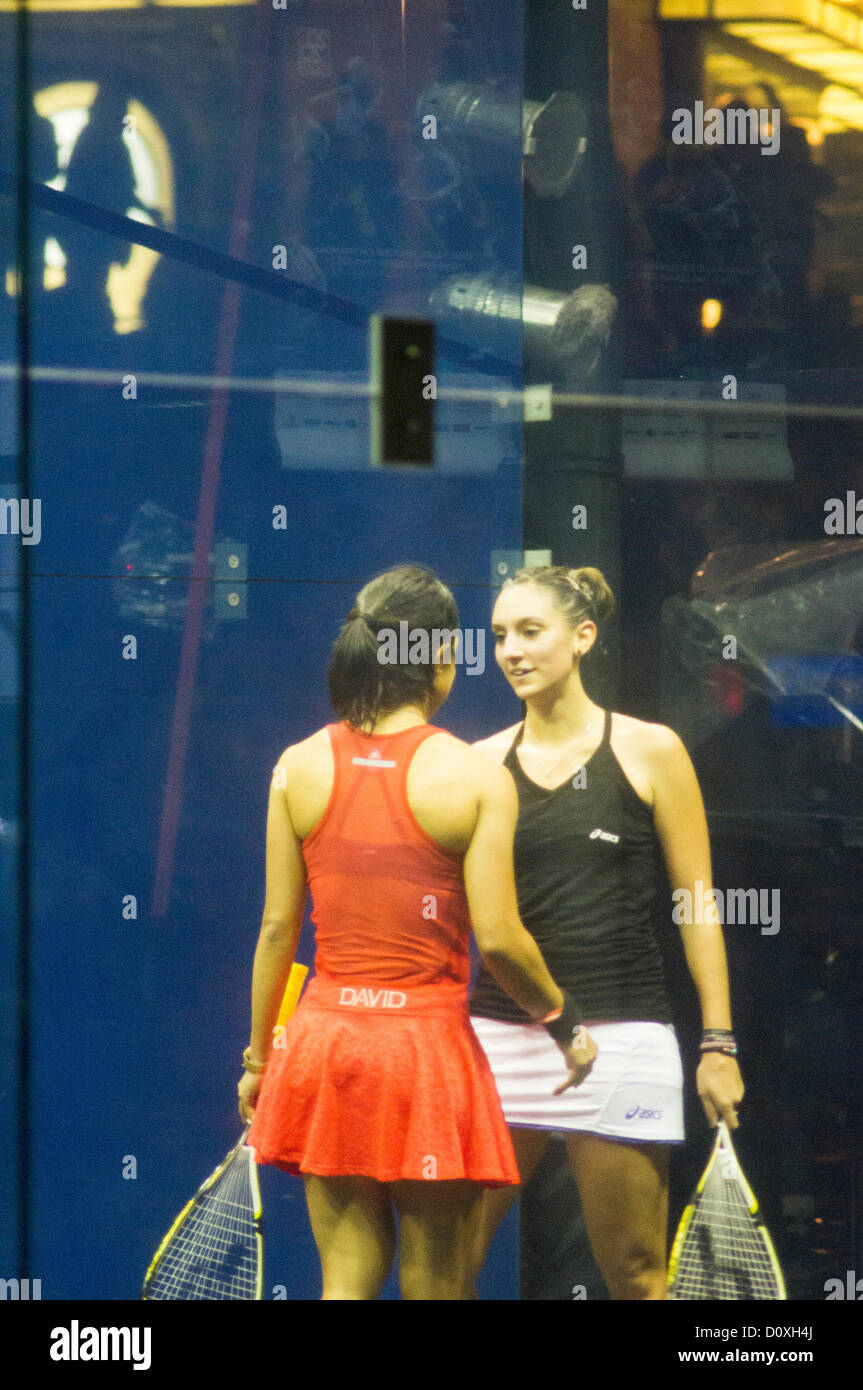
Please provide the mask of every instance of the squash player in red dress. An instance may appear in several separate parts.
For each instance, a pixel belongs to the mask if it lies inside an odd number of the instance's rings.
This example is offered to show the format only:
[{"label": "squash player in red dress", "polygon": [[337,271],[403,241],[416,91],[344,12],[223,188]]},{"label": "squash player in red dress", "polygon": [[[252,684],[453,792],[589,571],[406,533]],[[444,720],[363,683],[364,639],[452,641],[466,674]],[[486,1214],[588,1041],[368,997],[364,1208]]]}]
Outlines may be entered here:
[{"label": "squash player in red dress", "polygon": [[[332,705],[341,719],[285,750],[274,773],[268,812],[266,901],[253,969],[251,1038],[238,1091],[242,1118],[255,1117],[248,1138],[260,1162],[303,1177],[311,1225],[322,1263],[323,1300],[375,1300],[393,1265],[398,1213],[400,1286],[403,1299],[465,1299],[471,1296],[472,1241],[483,1189],[518,1184],[519,1174],[490,1068],[469,1021],[467,1006],[470,924],[486,966],[506,992],[552,1035],[565,1056],[563,1089],[583,1082],[597,1050],[577,1017],[571,997],[558,989],[519,918],[511,859],[518,800],[511,774],[426,719],[446,698],[455,674],[454,632],[460,620],[452,594],[430,570],[403,564],[366,584],[335,643],[328,676]],[[312,892],[316,933],[315,972],[285,1030],[284,1047],[270,1046],[278,1009],[301,929],[307,886]],[[379,634],[404,622],[439,643],[421,662],[381,663]]]}]

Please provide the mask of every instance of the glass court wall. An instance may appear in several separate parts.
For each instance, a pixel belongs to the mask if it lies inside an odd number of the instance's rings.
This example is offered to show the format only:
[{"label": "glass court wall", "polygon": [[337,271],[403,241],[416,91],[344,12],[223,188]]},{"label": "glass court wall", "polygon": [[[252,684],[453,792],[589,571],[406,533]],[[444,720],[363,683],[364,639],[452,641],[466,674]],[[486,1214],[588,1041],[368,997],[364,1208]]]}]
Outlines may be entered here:
[{"label": "glass court wall", "polygon": [[[136,1299],[152,1253],[174,1216],[239,1132],[235,1089],[248,1030],[250,969],[263,904],[266,809],[271,771],[283,749],[331,720],[325,677],[331,645],[357,590],[376,572],[402,560],[431,565],[454,590],[464,628],[487,628],[492,565],[521,548],[521,406],[500,407],[494,392],[521,390],[521,335],[513,318],[489,351],[460,335],[449,303],[491,274],[505,278],[517,306],[521,267],[521,12],[465,7],[293,3],[285,5],[66,7],[0,13],[7,70],[18,70],[17,106],[9,94],[3,125],[18,129],[17,168],[7,142],[4,391],[15,388],[16,353],[28,353],[27,405],[17,449],[9,409],[4,487],[8,517],[41,514],[41,535],[4,534],[4,737],[11,746],[19,700],[27,703],[28,840],[16,842],[26,860],[15,878],[16,782],[4,781],[4,875],[30,893],[5,952],[24,972],[8,990],[7,1095],[17,1094],[16,1047],[27,1041],[26,1121],[4,1151],[30,1270],[46,1299]],[[374,457],[370,424],[370,314],[442,320],[433,367],[440,386],[433,465],[384,466]],[[300,1182],[262,1169],[267,1258],[265,1297],[318,1298],[320,1276]],[[439,718],[468,739],[502,721],[510,701],[478,650]],[[474,141],[457,114],[476,92],[493,106],[490,129]],[[515,1225],[489,1288],[517,1297]],[[16,214],[26,234],[29,275],[14,279]],[[483,389],[481,400],[446,399],[446,391]],[[299,959],[311,963],[314,943],[307,923]]]},{"label": "glass court wall", "polygon": [[[677,731],[695,763],[709,819],[715,884],[739,910],[725,928],[745,1099],[737,1148],[776,1243],[791,1299],[816,1299],[860,1262],[860,945],[863,489],[861,439],[863,9],[855,4],[622,0],[568,7],[546,0],[93,5],[33,0],[24,10],[0,3],[0,51],[14,80],[3,93],[2,480],[0,699],[3,711],[4,1087],[10,1106],[0,1151],[11,1197],[0,1276],[40,1279],[43,1299],[136,1299],[149,1258],[177,1211],[236,1136],[237,1061],[247,1040],[250,967],[263,902],[265,813],[270,771],[282,750],[330,720],[325,665],[339,622],[370,575],[402,559],[429,564],[454,588],[463,626],[485,634],[484,665],[462,666],[437,722],[470,741],[517,722],[521,711],[494,662],[489,617],[497,585],[525,557],[601,567],[615,590],[618,612],[584,678],[596,702]],[[479,1289],[489,1299],[606,1299],[558,1139],[500,1233]],[[411,432],[401,416],[402,458],[381,455],[369,320],[371,314],[435,324],[433,462],[404,462]],[[673,1154],[670,1232],[706,1160],[710,1137],[693,1085],[701,1020],[666,891],[654,906],[686,1073],[686,1145]],[[299,1181],[262,1169],[267,1298],[317,1299],[320,1275]],[[306,921],[298,959],[311,964],[314,940]]]}]

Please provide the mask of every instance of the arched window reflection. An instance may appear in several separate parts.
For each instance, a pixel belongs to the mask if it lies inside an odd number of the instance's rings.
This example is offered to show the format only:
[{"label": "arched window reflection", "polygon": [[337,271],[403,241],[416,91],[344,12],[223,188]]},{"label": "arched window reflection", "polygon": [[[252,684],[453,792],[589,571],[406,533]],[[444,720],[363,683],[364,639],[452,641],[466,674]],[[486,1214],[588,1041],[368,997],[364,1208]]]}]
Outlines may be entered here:
[{"label": "arched window reflection", "polygon": [[[116,132],[106,132],[109,138],[123,143],[128,153],[129,205],[114,208],[137,220],[173,229],[175,213],[173,164],[165,134],[151,112],[136,98],[118,101],[119,119]],[[82,134],[90,127],[93,104],[106,98],[97,81],[72,81],[45,87],[34,95],[35,111],[52,125],[56,147],[57,173],[45,182],[61,191],[66,190]],[[126,261],[111,260],[102,289],[107,294],[116,334],[129,334],[144,328],[143,304],[152,273],[160,254],[148,248],[132,245]],[[47,292],[67,285],[72,247],[80,250],[90,231],[69,224],[59,235],[46,238],[44,252],[43,287]],[[109,173],[92,157],[84,181],[80,178],[67,190],[96,203],[111,201],[102,182]],[[120,189],[123,174],[114,174],[109,181],[115,194]]]}]

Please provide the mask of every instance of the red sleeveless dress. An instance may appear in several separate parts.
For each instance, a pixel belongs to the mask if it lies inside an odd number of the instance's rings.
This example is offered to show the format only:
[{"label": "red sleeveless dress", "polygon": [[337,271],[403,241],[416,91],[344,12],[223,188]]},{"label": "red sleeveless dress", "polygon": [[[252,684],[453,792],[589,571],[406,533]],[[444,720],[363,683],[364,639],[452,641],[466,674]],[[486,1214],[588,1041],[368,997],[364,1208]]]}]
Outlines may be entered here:
[{"label": "red sleeveless dress", "polygon": [[274,1165],[294,1175],[364,1175],[381,1181],[469,1179],[491,1187],[519,1183],[519,1174],[490,1066],[470,1023],[467,1005],[470,925],[463,879],[463,856],[446,852],[419,826],[408,805],[405,780],[416,747],[441,729],[424,723],[395,733],[367,735],[341,723],[327,726],[333,750],[335,774],[329,803],[320,822],[303,843],[316,933],[315,973],[270,1055],[247,1142],[256,1150],[257,1163]]}]

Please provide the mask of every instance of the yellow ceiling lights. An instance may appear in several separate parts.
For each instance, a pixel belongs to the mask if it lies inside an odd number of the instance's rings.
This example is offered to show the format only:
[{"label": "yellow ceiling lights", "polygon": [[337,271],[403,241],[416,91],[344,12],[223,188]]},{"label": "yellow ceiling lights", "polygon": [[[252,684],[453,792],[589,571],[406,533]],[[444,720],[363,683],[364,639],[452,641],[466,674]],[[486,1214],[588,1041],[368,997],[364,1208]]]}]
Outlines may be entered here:
[{"label": "yellow ceiling lights", "polygon": [[818,99],[817,112],[820,139],[825,132],[863,128],[863,0],[758,0],[660,0],[660,18],[722,21],[722,32],[731,38],[744,41],[752,50],[776,56],[822,79],[826,84]]},{"label": "yellow ceiling lights", "polygon": [[[825,130],[863,129],[863,48],[851,47],[832,35],[814,30],[803,24],[746,23],[725,24],[724,31],[732,37],[744,40],[754,47],[781,57],[825,79],[828,84],[819,97],[817,109]],[[844,18],[852,22],[855,39],[863,40],[863,20],[849,12]],[[838,6],[823,4],[822,11],[835,10]]]},{"label": "yellow ceiling lights", "polygon": [[733,37],[742,39],[756,47],[782,57],[795,64],[832,80],[863,88],[863,48],[849,47],[837,38],[823,33],[816,33],[801,24],[760,24],[747,22],[727,24],[724,28],[726,33]]},{"label": "yellow ceiling lights", "polygon": [[855,35],[863,15],[863,3],[859,0],[659,0],[658,14],[661,19],[712,20],[723,22],[736,20],[761,21],[794,21],[830,33],[852,44],[856,41]]}]

